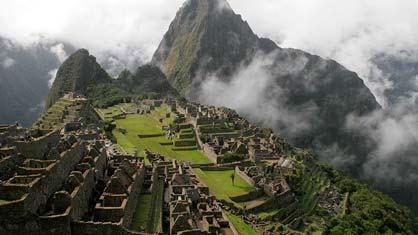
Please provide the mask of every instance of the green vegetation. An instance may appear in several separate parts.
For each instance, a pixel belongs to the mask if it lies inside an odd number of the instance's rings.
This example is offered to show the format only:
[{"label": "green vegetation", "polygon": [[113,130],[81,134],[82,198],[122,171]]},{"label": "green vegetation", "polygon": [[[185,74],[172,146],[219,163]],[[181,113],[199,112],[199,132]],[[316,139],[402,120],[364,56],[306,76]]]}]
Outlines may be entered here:
[{"label": "green vegetation", "polygon": [[134,74],[133,74],[126,70],[121,73],[118,78],[114,82],[122,89],[134,94],[144,94],[153,93],[160,94],[164,96],[177,96],[178,94],[176,90],[171,86],[166,77],[159,67],[149,64],[138,67]]},{"label": "green vegetation", "polygon": [[147,223],[148,219],[148,212],[150,208],[151,204],[151,198],[152,198],[151,194],[141,194],[139,198],[136,210],[132,220],[131,229],[137,231],[144,231],[146,228]]},{"label": "green vegetation", "polygon": [[194,169],[195,172],[200,179],[208,186],[210,191],[217,199],[221,199],[235,204],[236,206],[241,207],[240,205],[232,201],[229,197],[235,197],[247,194],[255,190],[255,188],[251,186],[244,181],[239,177],[235,177],[233,185],[231,178],[231,174],[233,174],[235,170],[220,170],[214,171],[210,170],[204,171],[200,169]]},{"label": "green vegetation", "polygon": [[119,103],[119,104],[103,109],[97,109],[98,112],[101,118],[106,121],[110,121],[114,120],[111,118],[114,116],[121,115],[122,113],[121,108],[125,108],[128,109],[132,107],[134,105],[131,103]]},{"label": "green vegetation", "polygon": [[268,217],[276,215],[279,211],[278,209],[273,209],[269,210],[263,211],[257,214],[259,217],[259,218],[263,220],[264,219],[268,218]]},{"label": "green vegetation", "polygon": [[101,67],[96,61],[94,56],[90,55],[88,51],[84,49],[80,49],[69,57],[61,66],[58,71],[45,104],[45,110],[48,110],[56,101],[69,92],[77,92],[85,95],[87,87],[94,86],[98,84],[107,83],[111,83],[111,77]]},{"label": "green vegetation", "polygon": [[245,223],[238,217],[232,214],[228,214],[228,218],[240,235],[256,235],[257,233],[250,226]]},{"label": "green vegetation", "polygon": [[309,214],[313,212],[316,206],[319,199],[319,195],[324,191],[329,182],[325,172],[321,171],[318,166],[314,166],[309,168],[309,172],[305,172],[303,176],[303,184],[300,190],[297,192],[299,201],[300,202],[299,207],[301,209],[306,213]]},{"label": "green vegetation", "polygon": [[157,185],[155,185],[156,189],[155,188],[156,192],[152,194],[151,203],[151,212],[149,215],[147,226],[147,230],[146,231],[150,233],[154,233],[158,231],[158,227],[161,225],[162,219],[162,211],[164,192],[164,183],[162,179],[157,180]]},{"label": "green vegetation", "polygon": [[78,104],[78,103],[68,99],[60,98],[47,110],[43,113],[39,119],[32,125],[36,128],[51,129],[59,128],[63,128],[66,123],[71,122],[75,122],[79,117],[83,117],[88,122],[97,122],[95,115],[92,115],[93,110],[91,109],[89,104],[86,102],[82,104]]},{"label": "green vegetation", "polygon": [[[165,58],[161,58],[166,61],[160,61],[164,66],[164,70],[166,73],[168,79],[173,86],[183,94],[185,94],[191,83],[191,73],[193,70],[194,62],[199,59],[199,51],[201,48],[200,41],[204,34],[204,30],[206,27],[206,18],[208,14],[209,7],[205,2],[201,2],[205,4],[198,4],[198,8],[193,16],[194,18],[189,21],[194,23],[191,25],[181,24],[178,35],[172,35],[172,41],[170,41],[168,45],[172,45],[169,52]],[[163,50],[163,48],[159,48],[158,50]],[[189,9],[183,9],[186,11]]]},{"label": "green vegetation", "polygon": [[116,104],[125,102],[128,98],[129,100],[131,96],[131,94],[119,88],[114,84],[110,83],[106,83],[104,84],[100,84],[88,87],[86,93],[87,97],[91,100],[93,105],[96,107],[103,108],[111,106]]},{"label": "green vegetation", "polygon": [[[138,115],[136,114],[128,115],[123,119],[114,120],[116,127],[112,132],[119,146],[126,152],[131,154],[137,151],[141,155],[145,149],[158,153],[167,157],[181,161],[187,161],[193,164],[206,164],[211,162],[201,152],[196,149],[196,146],[187,146],[180,148],[174,148],[173,141],[180,140],[175,138],[171,139],[167,139],[161,129],[161,123],[157,120],[163,116],[164,118],[169,109],[165,106],[160,107],[162,108],[158,108],[149,115]],[[113,115],[121,114],[120,107],[122,107],[131,104],[119,104],[119,105],[100,110],[103,119],[110,120]],[[144,138],[139,138],[138,135],[156,135],[156,136]],[[163,124],[171,122],[166,117]],[[119,129],[125,130],[126,134],[121,133]]]},{"label": "green vegetation", "polygon": [[370,189],[365,185],[354,179],[340,175],[338,172],[331,167],[325,166],[321,166],[324,171],[328,173],[333,181],[340,189],[342,194],[350,192],[348,212],[345,215],[336,217],[332,220],[328,230],[331,234],[396,234],[418,234],[418,219],[414,217],[412,213],[409,209],[398,204],[391,198],[379,192]]},{"label": "green vegetation", "polygon": [[244,160],[244,155],[242,154],[235,153],[231,153],[227,152],[229,153],[225,153],[223,158],[222,159],[222,163],[230,163]]}]

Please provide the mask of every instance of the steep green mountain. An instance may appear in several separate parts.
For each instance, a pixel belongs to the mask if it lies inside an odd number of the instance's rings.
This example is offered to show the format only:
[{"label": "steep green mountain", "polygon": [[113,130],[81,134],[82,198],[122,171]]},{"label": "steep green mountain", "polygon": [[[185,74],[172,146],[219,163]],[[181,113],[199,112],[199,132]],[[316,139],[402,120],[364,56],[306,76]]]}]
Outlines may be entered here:
[{"label": "steep green mountain", "polygon": [[153,57],[152,63],[160,66],[170,82],[177,89],[183,94],[188,95],[193,92],[192,83],[196,88],[199,84],[194,78],[200,72],[204,74],[216,71],[220,74],[225,75],[231,75],[237,66],[250,60],[259,49],[266,52],[272,51],[276,47],[274,43],[267,39],[260,39],[254,34],[248,24],[242,20],[241,16],[235,14],[225,1],[193,0],[185,3],[174,19]]},{"label": "steep green mountain", "polygon": [[20,125],[29,126],[34,122],[42,111],[44,102],[49,90],[49,81],[53,75],[54,70],[58,68],[61,62],[56,53],[55,54],[53,48],[61,48],[63,53],[70,53],[74,51],[73,47],[67,44],[58,42],[51,40],[45,40],[41,43],[27,45],[23,45],[18,42],[0,36],[0,111],[0,123],[14,123],[16,120]]},{"label": "steep green mountain", "polygon": [[94,56],[90,55],[88,51],[84,49],[80,49],[69,57],[61,66],[58,71],[55,79],[45,104],[45,110],[52,106],[56,101],[64,95],[69,92],[76,92],[84,94],[86,90],[89,86],[95,85],[103,83],[111,83],[111,77],[101,67],[96,61],[96,59]]},{"label": "steep green mountain", "polygon": [[[261,76],[267,77],[267,85],[261,91],[249,90],[238,96],[229,95],[221,104],[235,109],[246,118],[257,123],[266,123],[287,138],[293,144],[300,147],[311,148],[325,161],[333,163],[346,172],[359,177],[362,165],[367,161],[367,157],[375,148],[377,143],[366,135],[346,128],[346,119],[351,114],[365,116],[382,109],[359,75],[346,69],[336,61],[319,57],[297,49],[281,48],[270,40],[258,37],[240,15],[236,15],[225,0],[189,0],[183,5],[170,25],[152,59],[152,63],[160,67],[169,81],[179,92],[192,100],[219,105],[220,94],[215,91],[206,91],[217,95],[202,97],[202,87],[216,77],[221,83],[222,92],[234,94],[241,91],[239,78],[248,74],[250,78],[242,81],[258,84],[254,81],[266,82]],[[392,187],[381,188],[400,202],[418,211],[411,202],[412,188],[402,192],[410,199],[403,197]],[[270,102],[269,110],[254,107],[267,105]],[[254,73],[254,68],[263,72]],[[245,102],[250,103],[249,107],[245,106]],[[257,100],[264,101],[256,104]]]},{"label": "steep green mountain", "polygon": [[335,61],[322,58],[299,50],[280,48],[271,40],[260,38],[255,34],[241,16],[234,13],[225,0],[191,0],[186,2],[176,15],[153,57],[152,62],[161,67],[171,84],[183,94],[194,100],[199,100],[200,85],[206,81],[211,74],[228,82],[238,70],[247,65],[261,61],[263,70],[271,77],[272,83],[263,93],[268,100],[280,100],[281,104],[289,109],[300,112],[305,110],[314,109],[314,117],[310,124],[311,128],[301,133],[286,129],[286,125],[279,121],[272,126],[290,139],[297,145],[305,147],[325,146],[337,144],[340,149],[346,150],[346,154],[364,155],[368,152],[368,148],[358,145],[361,141],[361,136],[353,135],[344,130],[345,119],[348,114],[353,113],[364,115],[380,108],[373,95],[356,73],[349,71]]},{"label": "steep green mountain", "polygon": [[127,70],[122,71],[118,78],[114,82],[121,88],[132,93],[139,94],[152,92],[160,94],[164,96],[173,96],[179,94],[170,84],[167,80],[166,76],[160,69],[160,68],[149,64],[138,67],[138,68],[134,74]]}]

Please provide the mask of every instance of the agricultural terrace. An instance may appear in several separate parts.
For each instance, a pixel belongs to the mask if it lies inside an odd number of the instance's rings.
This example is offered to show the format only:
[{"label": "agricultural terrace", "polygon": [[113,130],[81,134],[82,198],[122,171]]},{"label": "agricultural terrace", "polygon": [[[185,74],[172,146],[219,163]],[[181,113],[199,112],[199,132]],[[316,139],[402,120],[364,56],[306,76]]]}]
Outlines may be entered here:
[{"label": "agricultural terrace", "polygon": [[[118,145],[121,149],[130,154],[137,152],[138,154],[142,154],[145,149],[179,161],[186,161],[192,164],[206,164],[211,162],[198,149],[194,139],[175,136],[170,139],[166,137],[164,132],[162,130],[162,125],[167,125],[172,123],[171,118],[167,118],[168,109],[166,105],[162,105],[162,107],[158,107],[149,114],[128,114],[125,118],[115,119],[116,128],[112,131],[115,137]],[[111,120],[112,116],[122,114],[121,107],[127,108],[127,104],[122,104],[105,109],[99,111],[105,120]],[[175,141],[182,142],[186,142],[186,144],[179,147],[174,146]],[[183,133],[193,133],[191,129],[189,130],[185,129],[180,132]],[[162,119],[162,123],[158,120]]]},{"label": "agricultural terrace", "polygon": [[242,221],[242,219],[232,214],[228,214],[228,218],[235,228],[240,235],[256,235],[257,233],[250,226]]},{"label": "agricultural terrace", "polygon": [[208,186],[210,191],[217,199],[224,200],[228,202],[233,203],[238,207],[243,207],[238,203],[234,202],[230,197],[235,197],[245,195],[255,190],[256,189],[248,184],[237,175],[235,174],[234,183],[232,183],[231,175],[234,174],[234,170],[208,170],[194,169],[197,176]]},{"label": "agricultural terrace", "polygon": [[151,201],[152,197],[151,194],[141,194],[139,198],[137,206],[132,222],[131,229],[135,231],[143,231],[147,228],[148,216],[148,212],[151,206]]}]

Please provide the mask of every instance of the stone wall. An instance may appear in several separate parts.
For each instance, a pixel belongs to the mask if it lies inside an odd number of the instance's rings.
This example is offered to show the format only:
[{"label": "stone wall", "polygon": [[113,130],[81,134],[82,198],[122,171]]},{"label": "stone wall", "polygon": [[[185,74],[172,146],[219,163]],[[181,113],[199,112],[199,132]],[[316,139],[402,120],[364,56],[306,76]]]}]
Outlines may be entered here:
[{"label": "stone wall", "polygon": [[92,196],[93,190],[95,186],[94,168],[88,170],[82,175],[84,176],[84,180],[81,185],[77,186],[71,194],[72,202],[71,209],[71,213],[70,213],[72,221],[77,221],[81,220],[82,216],[88,211],[89,203],[90,200]]},{"label": "stone wall", "polygon": [[42,216],[38,219],[38,223],[40,228],[40,234],[45,235],[71,235],[71,222],[69,214],[68,214],[70,209],[68,209],[65,214],[60,215],[46,216]]},{"label": "stone wall", "polygon": [[19,155],[15,156],[9,156],[4,158],[0,160],[0,180],[5,180],[11,178],[16,170],[16,168],[17,166],[22,164],[24,160],[23,156]]},{"label": "stone wall", "polygon": [[95,222],[104,221],[109,221],[113,223],[118,223],[122,221],[122,217],[124,216],[124,209],[126,205],[127,201],[125,198],[122,202],[121,206],[117,207],[104,207],[96,204],[96,206],[94,210],[94,220]]},{"label": "stone wall", "polygon": [[46,134],[46,135],[40,137],[30,141],[16,141],[15,143],[16,149],[17,147],[18,152],[24,153],[28,158],[39,159],[43,159],[44,155],[49,151],[50,147],[52,147],[57,146],[60,140],[60,135],[58,130],[57,130]]},{"label": "stone wall", "polygon": [[247,183],[252,186],[255,186],[255,184],[254,180],[247,175],[243,170],[242,172],[238,166],[236,166],[235,169],[235,174],[237,175]]},{"label": "stone wall", "polygon": [[192,140],[180,140],[174,141],[174,146],[179,147],[195,146],[196,145],[196,141],[194,139]]},{"label": "stone wall", "polygon": [[[61,159],[47,167],[46,173],[41,177],[37,178],[29,184],[26,185],[22,184],[13,185],[15,184],[4,185],[0,186],[5,190],[0,190],[2,193],[6,193],[9,195],[2,195],[2,198],[8,197],[12,200],[13,196],[16,200],[12,202],[0,205],[0,215],[4,215],[18,217],[24,216],[28,213],[36,213],[40,205],[46,204],[48,199],[51,195],[62,187],[62,183],[66,180],[68,176],[73,169],[74,165],[78,163],[82,158],[84,154],[84,145],[77,143],[69,150],[61,154]],[[21,199],[17,199],[17,197],[21,197]]]},{"label": "stone wall", "polygon": [[7,213],[6,215],[1,214],[0,230],[0,234],[5,235],[42,235],[40,226],[38,222],[38,218],[37,218],[33,215],[28,216],[19,218],[11,218],[7,217]]},{"label": "stone wall", "polygon": [[129,228],[131,224],[133,216],[136,210],[137,205],[140,193],[141,193],[142,186],[144,182],[146,171],[145,166],[141,166],[141,167],[136,174],[134,178],[134,180],[131,186],[132,190],[129,195],[127,204],[125,208],[122,224],[124,227]]},{"label": "stone wall", "polygon": [[146,234],[144,233],[136,232],[128,230],[122,227],[120,224],[107,222],[73,222],[71,225],[72,230],[72,234],[95,235],[137,235]]},{"label": "stone wall", "polygon": [[206,143],[206,144],[203,145],[203,152],[205,156],[207,156],[210,161],[214,163],[218,163],[217,162],[218,155],[214,152],[212,147],[208,146],[210,145]]},{"label": "stone wall", "polygon": [[94,159],[95,165],[94,170],[95,168],[95,175],[96,179],[103,179],[105,175],[105,171],[107,164],[107,154],[105,149],[103,148],[101,153]]},{"label": "stone wall", "polygon": [[268,210],[272,208],[280,208],[285,207],[292,203],[295,199],[294,195],[292,193],[288,192],[285,193],[274,197],[273,197],[269,199],[264,203],[255,207],[251,208],[247,208],[249,212],[254,213],[261,212],[259,211],[264,211]]},{"label": "stone wall", "polygon": [[29,206],[28,211],[35,213],[39,206],[46,203],[48,199],[54,192],[58,191],[61,187],[63,182],[65,181],[75,165],[83,158],[85,149],[83,144],[77,143],[69,150],[61,153],[61,159],[57,163],[53,164],[47,169],[47,173],[40,179],[39,185],[32,187],[29,193],[27,200],[31,201]]}]

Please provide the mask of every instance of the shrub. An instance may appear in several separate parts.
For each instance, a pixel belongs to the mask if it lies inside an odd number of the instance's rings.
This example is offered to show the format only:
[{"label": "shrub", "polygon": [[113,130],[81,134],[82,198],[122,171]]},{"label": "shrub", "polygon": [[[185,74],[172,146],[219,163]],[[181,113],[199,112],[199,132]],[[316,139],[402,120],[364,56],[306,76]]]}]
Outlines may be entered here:
[{"label": "shrub", "polygon": [[244,154],[232,153],[225,153],[222,159],[222,163],[230,163],[244,160],[245,159],[245,155]]}]

